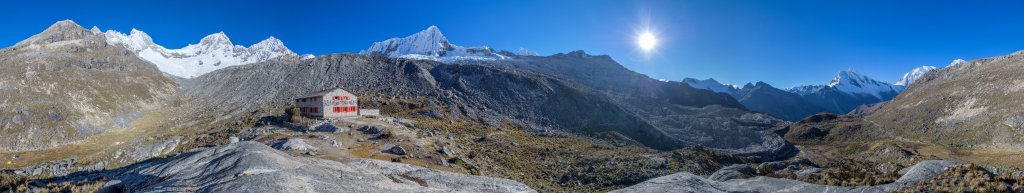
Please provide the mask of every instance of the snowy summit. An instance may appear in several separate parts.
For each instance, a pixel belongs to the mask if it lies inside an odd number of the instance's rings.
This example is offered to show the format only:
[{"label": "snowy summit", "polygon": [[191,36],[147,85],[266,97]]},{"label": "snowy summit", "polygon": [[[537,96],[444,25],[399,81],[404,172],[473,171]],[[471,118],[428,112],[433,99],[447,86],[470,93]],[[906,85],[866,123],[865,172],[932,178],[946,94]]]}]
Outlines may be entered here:
[{"label": "snowy summit", "polygon": [[849,94],[856,94],[871,95],[883,100],[884,100],[882,96],[887,93],[899,93],[899,89],[895,88],[893,85],[886,82],[879,81],[857,73],[853,71],[841,71],[827,86]]},{"label": "snowy summit", "polygon": [[894,85],[899,86],[905,87],[908,86],[926,73],[933,70],[938,69],[937,67],[933,66],[922,66],[920,67],[914,68],[913,70],[903,75]]},{"label": "snowy summit", "polygon": [[[143,31],[132,29],[129,35],[108,29],[104,34],[109,43],[124,46],[128,49],[135,52],[141,58],[154,64],[162,71],[168,74],[185,78],[193,78],[225,67],[257,63],[284,56],[297,56],[297,54],[288,49],[280,40],[272,37],[247,47],[233,44],[223,32],[215,33],[202,38],[198,44],[191,44],[181,49],[169,49],[154,43],[151,37]],[[303,59],[311,58],[311,55],[303,55]],[[93,33],[100,31],[94,28]]]},{"label": "snowy summit", "polygon": [[735,85],[729,85],[723,84],[712,78],[707,79],[705,80],[701,80],[693,78],[685,78],[681,81],[695,88],[701,89],[708,90],[720,93],[724,93],[732,95],[738,95],[739,87]]},{"label": "snowy summit", "polygon": [[370,48],[360,52],[360,54],[367,55],[381,55],[396,58],[420,59],[433,60],[447,63],[451,62],[467,60],[498,60],[507,59],[510,57],[500,54],[488,47],[464,47],[452,44],[447,39],[436,26],[431,26],[424,30],[409,36],[402,38],[393,38],[379,42],[373,43]]}]

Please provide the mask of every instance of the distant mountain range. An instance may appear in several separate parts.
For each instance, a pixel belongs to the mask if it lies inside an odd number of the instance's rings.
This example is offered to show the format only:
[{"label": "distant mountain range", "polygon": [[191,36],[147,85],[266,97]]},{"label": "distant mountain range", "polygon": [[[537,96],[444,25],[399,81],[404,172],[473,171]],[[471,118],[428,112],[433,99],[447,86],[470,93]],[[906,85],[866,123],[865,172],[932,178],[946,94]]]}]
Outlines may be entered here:
[{"label": "distant mountain range", "polygon": [[[843,114],[848,113],[863,105],[869,105],[890,100],[898,95],[908,86],[928,72],[939,68],[932,66],[923,66],[914,69],[902,76],[896,84],[892,84],[865,76],[853,71],[840,71],[833,80],[826,84],[799,86],[787,89],[779,89],[761,81],[755,84],[748,84],[742,87],[724,84],[712,79],[701,80],[692,78],[684,78],[682,82],[698,88],[731,95],[751,110],[763,112],[791,121],[799,120],[810,115],[820,112],[827,112]],[[952,65],[964,62],[958,59],[949,65]]]}]

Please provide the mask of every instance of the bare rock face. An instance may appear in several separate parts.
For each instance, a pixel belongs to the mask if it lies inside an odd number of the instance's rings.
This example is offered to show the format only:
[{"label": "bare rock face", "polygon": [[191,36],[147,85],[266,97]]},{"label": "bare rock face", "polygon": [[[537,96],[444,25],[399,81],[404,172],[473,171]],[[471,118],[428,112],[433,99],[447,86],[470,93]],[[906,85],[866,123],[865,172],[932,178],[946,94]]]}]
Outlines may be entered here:
[{"label": "bare rock face", "polygon": [[889,132],[893,135],[941,144],[946,144],[969,147],[1024,147],[1024,110],[1024,75],[1024,50],[1008,55],[975,60],[927,72],[907,87],[903,93],[877,110],[865,116],[865,120],[881,125],[879,130]]},{"label": "bare rock face", "polygon": [[300,138],[289,138],[281,140],[275,142],[271,145],[273,148],[278,149],[284,151],[316,151],[317,149]]},{"label": "bare rock face", "polygon": [[107,44],[103,35],[85,29],[69,20],[56,23],[42,32],[7,48],[0,50],[0,93],[0,128],[4,128],[0,140],[0,151],[19,151],[45,149],[67,144],[73,144],[87,137],[118,128],[131,128],[131,122],[143,116],[143,112],[157,108],[167,101],[178,89],[177,85],[149,63],[140,59],[128,50]]},{"label": "bare rock face", "polygon": [[133,192],[336,192],[340,191],[351,192],[536,192],[523,184],[510,180],[437,171],[406,164],[364,159],[355,159],[349,162],[341,162],[305,157],[293,157],[262,144],[254,142],[245,141],[182,154],[168,159],[137,164],[109,177],[121,181],[117,186]]},{"label": "bare rock face", "polygon": [[[612,192],[650,193],[661,192],[828,192],[832,193],[849,192],[887,192],[910,186],[928,179],[942,173],[945,168],[952,166],[956,162],[940,160],[923,161],[908,168],[906,173],[896,182],[888,184],[873,186],[849,187],[830,186],[810,183],[795,180],[766,177],[758,177],[746,179],[734,179],[723,181],[716,181],[685,172],[678,173],[649,180],[642,183]],[[736,170],[732,167],[727,167],[728,170]]]}]

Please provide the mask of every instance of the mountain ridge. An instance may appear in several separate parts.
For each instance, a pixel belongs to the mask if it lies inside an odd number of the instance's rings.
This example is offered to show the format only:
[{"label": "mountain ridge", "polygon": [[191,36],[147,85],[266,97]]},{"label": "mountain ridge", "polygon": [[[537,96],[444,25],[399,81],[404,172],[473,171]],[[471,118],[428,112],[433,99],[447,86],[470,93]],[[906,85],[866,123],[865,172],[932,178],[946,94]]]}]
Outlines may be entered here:
[{"label": "mountain ridge", "polygon": [[[169,49],[155,43],[147,33],[133,28],[128,35],[110,29],[103,33],[112,44],[122,45],[136,53],[141,58],[155,64],[162,71],[171,75],[184,78],[193,78],[225,67],[250,64],[284,57],[308,59],[310,55],[300,56],[286,47],[282,41],[272,36],[255,44],[248,46],[234,45],[223,31],[204,36],[197,44],[190,44],[184,47],[176,49]],[[100,29],[95,28],[94,32]]]},{"label": "mountain ridge", "polygon": [[372,43],[370,47],[359,52],[359,54],[366,55],[380,55],[393,58],[401,58],[438,61],[444,63],[455,63],[465,61],[483,61],[506,60],[518,56],[538,56],[536,52],[521,48],[514,53],[509,51],[498,51],[487,46],[477,47],[465,47],[453,44],[449,40],[440,30],[437,26],[432,25],[427,28],[419,32],[403,37],[396,37],[377,42]]}]

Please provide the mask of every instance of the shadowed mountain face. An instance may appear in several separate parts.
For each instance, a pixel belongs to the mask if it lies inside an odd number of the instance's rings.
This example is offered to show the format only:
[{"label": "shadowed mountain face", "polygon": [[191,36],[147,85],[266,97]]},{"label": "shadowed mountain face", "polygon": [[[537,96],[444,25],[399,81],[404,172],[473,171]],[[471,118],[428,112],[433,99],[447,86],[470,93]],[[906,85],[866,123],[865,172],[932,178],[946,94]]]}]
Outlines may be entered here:
[{"label": "shadowed mountain face", "polygon": [[591,56],[577,52],[546,57],[530,57],[477,64],[442,64],[434,61],[412,60],[345,54],[330,55],[299,62],[269,62],[228,68],[184,82],[185,94],[197,100],[195,107],[200,112],[215,112],[219,114],[203,116],[224,116],[253,111],[269,111],[290,105],[290,98],[311,91],[339,87],[360,94],[361,104],[371,107],[390,102],[418,100],[431,110],[418,114],[426,116],[470,119],[493,125],[507,122],[521,124],[535,131],[548,132],[568,131],[590,134],[615,133],[622,134],[653,148],[666,149],[700,145],[733,153],[764,156],[766,152],[774,153],[793,150],[777,136],[765,130],[781,121],[768,116],[745,111],[740,104],[727,95],[696,89],[680,83],[668,83],[657,81],[627,70],[605,56]]},{"label": "shadowed mountain face", "polygon": [[772,86],[762,82],[758,82],[755,84],[748,84],[738,91],[738,99],[743,105],[752,110],[767,113],[789,121],[795,121],[816,113],[826,111],[826,110],[804,99],[799,95],[772,87]]},{"label": "shadowed mountain face", "polygon": [[124,48],[107,44],[102,34],[88,31],[68,19],[55,24],[39,34],[33,36],[11,47],[0,50],[0,94],[0,125],[3,133],[0,137],[0,150],[31,150],[48,148],[66,144],[72,144],[87,137],[117,128],[132,128],[131,122],[144,112],[157,107],[178,88],[173,81],[165,77],[150,63],[143,61]]}]

